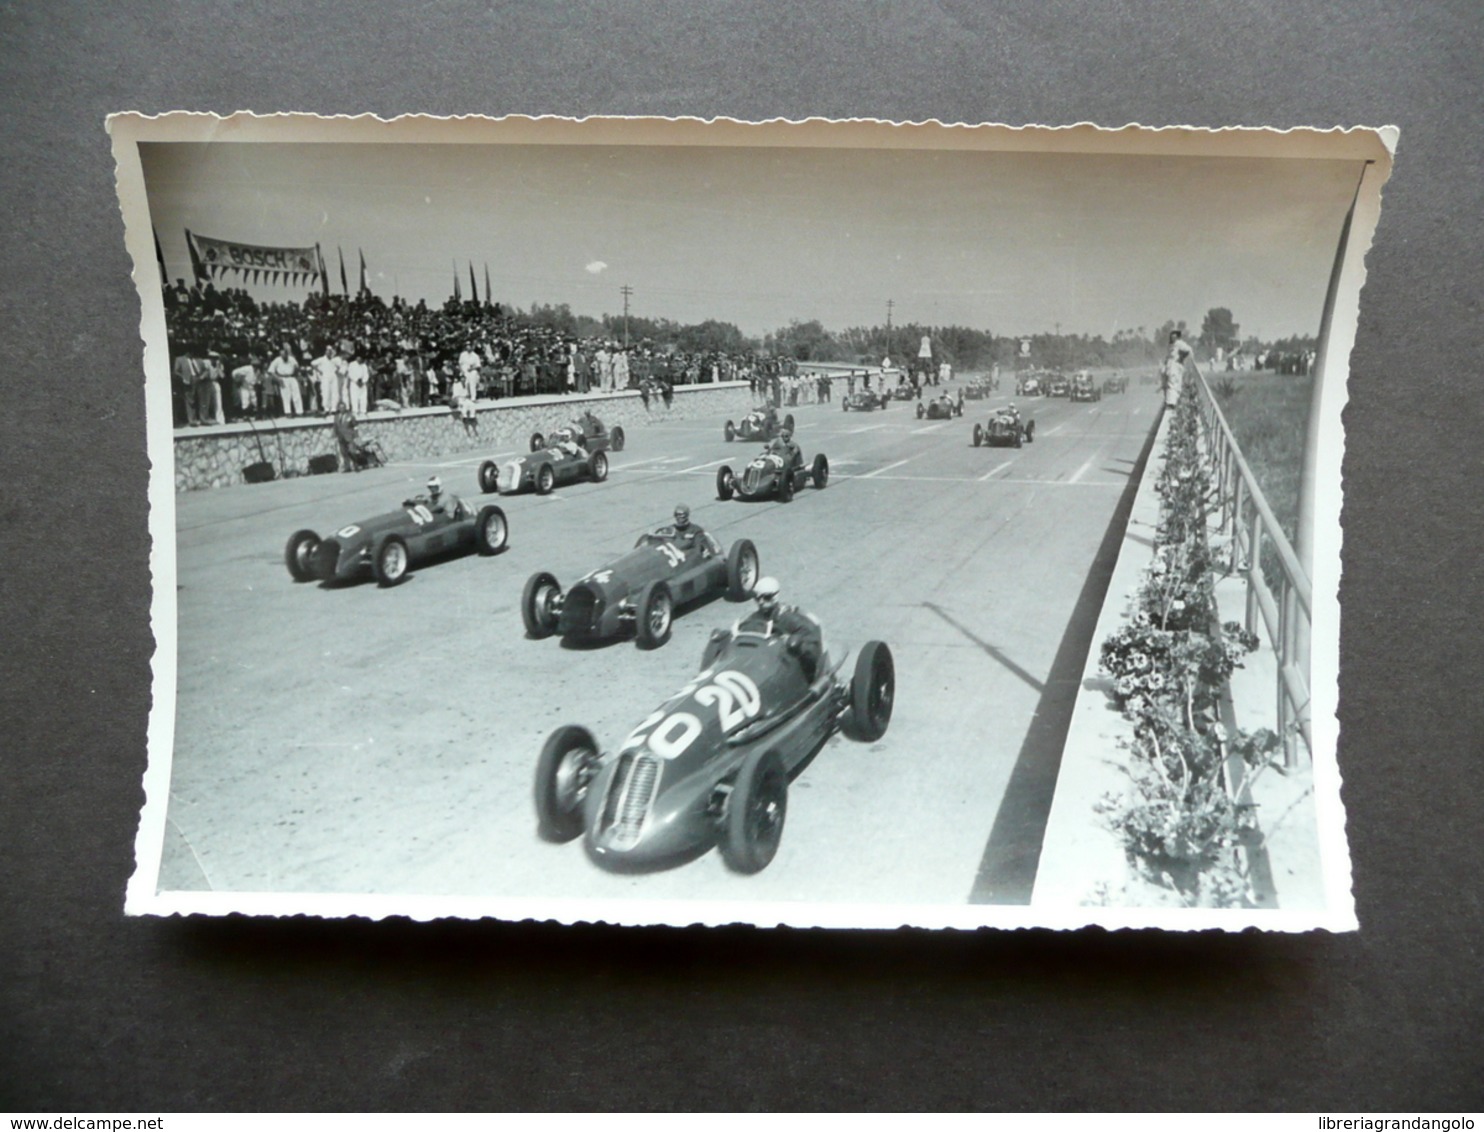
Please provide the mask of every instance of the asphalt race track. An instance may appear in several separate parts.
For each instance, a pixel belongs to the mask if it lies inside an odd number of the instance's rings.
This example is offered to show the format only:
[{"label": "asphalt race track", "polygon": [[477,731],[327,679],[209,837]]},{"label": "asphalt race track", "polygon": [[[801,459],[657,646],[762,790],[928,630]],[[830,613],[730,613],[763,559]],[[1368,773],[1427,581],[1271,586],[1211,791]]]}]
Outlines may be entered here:
[{"label": "asphalt race track", "polygon": [[[793,409],[806,462],[823,450],[832,467],[826,490],[803,489],[791,504],[716,501],[713,478],[724,461],[739,471],[759,446],[723,441],[722,423],[662,423],[632,430],[606,481],[499,500],[510,520],[510,549],[493,559],[470,556],[420,568],[398,589],[293,583],[282,560],[289,533],[308,526],[323,534],[394,507],[437,471],[448,489],[479,504],[474,470],[484,456],[178,495],[179,670],[176,742],[161,888],[532,897],[931,903],[1028,900],[1069,709],[1121,525],[1120,507],[1158,416],[1158,390],[1131,381],[1128,392],[1088,404],[1030,398],[1019,403],[1036,422],[1035,442],[1020,449],[971,447],[971,426],[1007,398],[967,403],[963,419],[920,421],[906,402],[875,413],[842,413],[838,401]],[[647,653],[628,640],[582,650],[525,638],[518,603],[529,574],[548,569],[565,585],[627,549],[683,501],[724,546],[749,537],[784,597],[821,618],[832,654],[879,637],[895,652],[896,710],[886,737],[869,747],[836,736],[793,785],[780,852],[758,876],[732,875],[715,852],[666,871],[616,876],[593,865],[579,842],[557,846],[538,839],[532,801],[534,761],[548,732],[566,722],[586,724],[609,747],[694,674],[710,629],[730,624],[745,608],[720,600],[677,618],[669,645]]]}]

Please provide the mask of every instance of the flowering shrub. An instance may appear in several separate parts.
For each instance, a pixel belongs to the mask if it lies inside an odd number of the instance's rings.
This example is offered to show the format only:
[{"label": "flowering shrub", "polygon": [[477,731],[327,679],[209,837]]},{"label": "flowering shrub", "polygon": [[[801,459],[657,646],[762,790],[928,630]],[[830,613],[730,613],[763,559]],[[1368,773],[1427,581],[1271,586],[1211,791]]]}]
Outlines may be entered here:
[{"label": "flowering shrub", "polygon": [[[1104,797],[1097,809],[1121,837],[1131,863],[1145,879],[1174,892],[1185,905],[1227,906],[1251,903],[1251,893],[1237,849],[1250,820],[1237,800],[1279,743],[1272,731],[1228,735],[1220,720],[1221,696],[1229,677],[1259,642],[1236,621],[1218,625],[1207,523],[1216,500],[1200,447],[1200,419],[1195,391],[1188,388],[1178,403],[1167,437],[1166,459],[1155,486],[1161,501],[1154,555],[1134,597],[1127,621],[1101,645],[1100,667],[1112,679],[1110,698],[1134,727],[1124,746],[1130,753],[1130,793]],[[1226,764],[1230,754],[1239,755],[1244,771],[1239,782],[1227,782]]]}]

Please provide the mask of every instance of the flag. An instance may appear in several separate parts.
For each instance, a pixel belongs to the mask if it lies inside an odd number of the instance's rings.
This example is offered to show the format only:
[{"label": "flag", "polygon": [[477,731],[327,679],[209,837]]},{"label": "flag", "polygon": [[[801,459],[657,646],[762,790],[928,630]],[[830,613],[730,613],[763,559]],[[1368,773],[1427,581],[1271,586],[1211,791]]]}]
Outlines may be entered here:
[{"label": "flag", "polygon": [[161,285],[164,286],[168,284],[169,280],[164,258],[157,231],[152,228],[152,234],[154,239],[154,243]]},{"label": "flag", "polygon": [[342,249],[337,246],[337,252],[339,256],[339,260],[340,276],[342,284],[342,292],[347,298],[349,294],[347,276]]},{"label": "flag", "polygon": [[462,301],[459,278],[456,265],[456,261],[454,261],[453,268],[453,297],[455,301]]},{"label": "flag", "polygon": [[478,289],[472,262],[470,260],[469,267],[469,273],[471,288],[471,300],[477,303],[478,299]]},{"label": "flag", "polygon": [[359,280],[358,295],[363,295],[369,292],[367,280],[367,269],[362,249],[358,249],[359,261]]},{"label": "flag", "polygon": [[192,269],[194,281],[198,282],[208,278],[208,274],[200,258],[193,240],[190,230],[186,228],[185,233]]},{"label": "flag", "polygon": [[492,296],[488,266],[486,261],[484,268],[485,290],[485,301],[487,305],[492,302]]},{"label": "flag", "polygon": [[330,288],[327,268],[319,244],[316,244],[315,249],[323,295],[328,298],[330,294]]}]

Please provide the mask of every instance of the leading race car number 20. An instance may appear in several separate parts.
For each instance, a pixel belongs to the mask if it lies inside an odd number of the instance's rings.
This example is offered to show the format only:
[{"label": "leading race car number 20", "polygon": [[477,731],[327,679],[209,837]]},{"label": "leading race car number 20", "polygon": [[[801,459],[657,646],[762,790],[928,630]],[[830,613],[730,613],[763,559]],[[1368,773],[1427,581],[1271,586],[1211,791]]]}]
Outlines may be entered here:
[{"label": "leading race car number 20", "polygon": [[[727,735],[759,715],[762,705],[761,693],[753,679],[741,671],[727,670],[710,676],[710,682],[693,681],[682,690],[681,695],[692,692],[694,701],[702,706],[715,707],[722,732]],[[705,725],[695,714],[685,711],[667,712],[661,709],[644,720],[628,737],[620,749],[620,753],[636,750],[648,743],[650,750],[661,759],[670,760],[682,755],[702,732]]]}]

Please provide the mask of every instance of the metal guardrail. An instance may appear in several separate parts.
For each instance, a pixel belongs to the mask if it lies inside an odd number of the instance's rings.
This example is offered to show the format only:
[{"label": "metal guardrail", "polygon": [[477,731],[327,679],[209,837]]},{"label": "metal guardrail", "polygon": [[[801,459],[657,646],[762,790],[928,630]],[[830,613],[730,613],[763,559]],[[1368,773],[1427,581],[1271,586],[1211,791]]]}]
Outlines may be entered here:
[{"label": "metal guardrail", "polygon": [[[1285,766],[1298,765],[1297,737],[1301,737],[1312,758],[1309,680],[1309,644],[1312,620],[1312,584],[1266,500],[1204,376],[1195,369],[1196,385],[1202,395],[1207,438],[1217,482],[1221,527],[1233,546],[1232,571],[1240,571],[1246,579],[1245,629],[1256,634],[1260,621],[1278,660],[1276,688],[1278,731],[1284,743]],[[1270,584],[1262,565],[1264,549],[1270,549],[1279,567],[1276,587]]]}]

